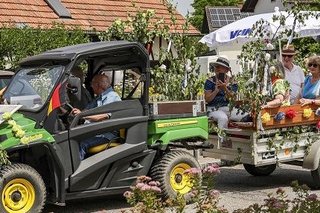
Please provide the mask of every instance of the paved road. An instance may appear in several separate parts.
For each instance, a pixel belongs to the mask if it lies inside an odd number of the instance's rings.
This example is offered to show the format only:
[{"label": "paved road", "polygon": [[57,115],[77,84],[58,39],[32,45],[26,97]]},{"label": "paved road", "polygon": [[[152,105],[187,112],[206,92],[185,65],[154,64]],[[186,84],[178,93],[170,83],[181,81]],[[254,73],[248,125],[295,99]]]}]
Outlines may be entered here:
[{"label": "paved road", "polygon": [[[275,193],[278,187],[283,187],[289,194],[289,198],[292,198],[294,194],[291,189],[290,184],[292,181],[297,180],[302,184],[311,184],[312,182],[310,172],[302,169],[300,167],[288,165],[281,165],[281,168],[277,168],[272,175],[265,177],[254,177],[250,175],[243,169],[242,165],[238,165],[231,167],[222,167],[221,172],[216,179],[216,189],[221,192],[221,198],[219,204],[220,206],[224,206],[229,212],[239,208],[244,208],[254,203],[262,203],[267,196],[267,194],[272,192]],[[107,198],[93,199],[85,199],[77,201],[69,202],[66,207],[48,206],[46,207],[44,212],[64,213],[65,212],[80,213],[78,212],[89,213],[105,212],[108,213],[119,213],[123,210],[129,207],[126,203],[125,200],[120,197],[116,198],[108,197]],[[320,196],[320,190],[315,190],[311,192]]]}]

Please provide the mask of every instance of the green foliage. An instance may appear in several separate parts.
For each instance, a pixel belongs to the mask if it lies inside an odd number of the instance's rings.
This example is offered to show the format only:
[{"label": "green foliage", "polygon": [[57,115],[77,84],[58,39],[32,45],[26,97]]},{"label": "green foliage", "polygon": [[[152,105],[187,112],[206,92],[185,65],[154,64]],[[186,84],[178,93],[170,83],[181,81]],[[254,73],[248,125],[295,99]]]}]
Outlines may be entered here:
[{"label": "green foliage", "polygon": [[197,29],[201,31],[203,21],[204,17],[205,9],[206,6],[237,6],[238,4],[244,2],[241,0],[194,0],[192,5],[194,9],[194,12],[192,13],[192,17],[190,18],[192,25],[196,27]]},{"label": "green foliage", "polygon": [[[281,27],[286,30],[280,30],[279,33],[272,35],[268,35],[265,29],[266,24],[264,20],[259,21],[254,25],[253,30],[250,36],[258,38],[256,41],[250,42],[244,45],[240,56],[243,68],[243,72],[236,77],[239,87],[239,93],[241,94],[243,101],[239,108],[240,108],[246,111],[259,113],[261,109],[260,107],[271,94],[267,93],[271,90],[265,90],[266,85],[264,85],[266,73],[269,67],[278,61],[270,59],[272,54],[279,51],[278,46],[278,39],[288,38],[292,35],[295,36],[291,29],[285,29],[285,21],[288,16],[282,15],[278,17],[273,18],[279,21]],[[307,38],[296,41],[297,42],[296,46],[298,50],[302,50],[296,58],[302,65],[305,57],[312,52],[317,53],[319,50],[319,44],[315,45],[311,38]],[[299,22],[303,22],[312,13],[299,14],[299,12],[306,9],[297,1],[296,1],[293,8],[287,11],[288,15],[293,15]],[[288,42],[286,40],[282,40],[284,45]],[[306,42],[312,42],[307,45]],[[266,35],[270,39],[266,39]],[[302,40],[305,43],[301,43]]]},{"label": "green foliage", "polygon": [[176,18],[173,12],[174,7],[168,3],[168,10],[171,15],[171,23],[164,23],[164,20],[159,18],[154,10],[139,10],[134,16],[128,15],[127,20],[116,20],[108,30],[99,36],[101,40],[112,40],[116,39],[140,42],[150,51],[149,47],[152,47],[155,37],[160,37],[172,42],[172,46],[176,49],[177,55],[175,55],[165,49],[160,49],[159,64],[151,70],[151,99],[155,101],[158,100],[179,100],[194,99],[203,93],[202,90],[205,78],[199,76],[199,67],[196,66],[195,56],[197,51],[196,46],[198,40],[189,36],[184,35],[188,32],[191,24],[187,21],[182,27],[183,33],[169,33],[172,32],[179,32],[176,30],[182,28],[176,24]]},{"label": "green foliage", "polygon": [[88,42],[89,40],[88,36],[80,29],[76,28],[69,30],[64,25],[60,24],[55,24],[51,29],[25,27],[23,28],[17,28],[12,24],[8,25],[2,25],[0,33],[0,69],[3,69],[9,66],[13,69],[17,67],[19,61],[23,58],[37,54],[42,52],[48,50],[69,45]]}]

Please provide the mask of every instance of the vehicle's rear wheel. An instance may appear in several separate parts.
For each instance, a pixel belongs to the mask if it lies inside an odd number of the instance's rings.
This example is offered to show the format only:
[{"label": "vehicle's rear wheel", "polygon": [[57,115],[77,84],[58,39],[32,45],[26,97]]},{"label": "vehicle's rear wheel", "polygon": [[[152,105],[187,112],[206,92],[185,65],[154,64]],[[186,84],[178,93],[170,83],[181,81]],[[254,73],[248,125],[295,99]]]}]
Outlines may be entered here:
[{"label": "vehicle's rear wheel", "polygon": [[317,189],[319,189],[320,187],[320,163],[319,166],[316,170],[312,170],[311,172],[312,180],[313,178],[313,183],[312,188]]},{"label": "vehicle's rear wheel", "polygon": [[262,166],[257,167],[253,165],[249,164],[243,164],[244,167],[246,171],[250,174],[254,176],[267,176],[271,174],[276,168],[276,164],[274,164]]},{"label": "vehicle's rear wheel", "polygon": [[13,164],[2,167],[0,174],[0,187],[1,199],[0,212],[16,213],[29,212],[35,212],[33,213],[41,212],[44,206],[46,198],[46,190],[45,185],[41,177],[38,172],[31,167],[27,165],[23,164]]},{"label": "vehicle's rear wheel", "polygon": [[198,162],[193,156],[186,152],[182,151],[170,151],[159,159],[153,166],[151,169],[150,175],[152,179],[160,182],[160,187],[162,191],[164,198],[175,198],[177,195],[177,193],[184,195],[188,193],[192,188],[193,186],[188,175],[184,173],[187,169],[194,168],[201,168]]}]

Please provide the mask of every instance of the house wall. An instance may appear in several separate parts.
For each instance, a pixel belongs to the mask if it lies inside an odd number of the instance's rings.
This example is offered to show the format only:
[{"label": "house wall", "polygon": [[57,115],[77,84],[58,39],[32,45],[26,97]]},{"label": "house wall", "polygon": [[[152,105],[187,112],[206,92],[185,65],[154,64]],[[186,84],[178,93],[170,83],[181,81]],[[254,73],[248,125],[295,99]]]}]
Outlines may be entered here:
[{"label": "house wall", "polygon": [[285,9],[285,7],[283,5],[282,0],[261,0],[257,2],[254,12],[254,14],[259,14],[263,13],[274,12],[274,8],[277,7],[278,7],[280,11],[286,10]]}]

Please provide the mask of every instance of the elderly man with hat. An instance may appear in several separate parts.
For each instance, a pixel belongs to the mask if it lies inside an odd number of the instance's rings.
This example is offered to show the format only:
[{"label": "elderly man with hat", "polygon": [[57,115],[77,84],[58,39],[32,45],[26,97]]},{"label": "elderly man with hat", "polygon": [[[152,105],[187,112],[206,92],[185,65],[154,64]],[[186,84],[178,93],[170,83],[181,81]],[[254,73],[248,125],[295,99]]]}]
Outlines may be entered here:
[{"label": "elderly man with hat", "polygon": [[301,92],[303,87],[305,76],[303,70],[298,66],[293,63],[294,57],[296,53],[296,52],[293,45],[285,45],[282,50],[282,61],[285,71],[285,79],[289,82],[290,86],[290,100],[291,104],[296,103],[298,103],[299,99],[301,96]]},{"label": "elderly man with hat", "polygon": [[220,56],[214,63],[210,63],[210,71],[214,71],[214,76],[206,80],[204,88],[205,90],[205,99],[207,103],[207,109],[209,118],[210,118],[217,122],[219,128],[222,129],[227,128],[229,119],[238,121],[246,115],[239,112],[239,115],[236,109],[235,109],[230,112],[228,105],[229,101],[228,99],[234,96],[238,88],[237,84],[230,82],[230,77],[229,73],[231,73],[231,69],[229,60],[225,57]]}]

